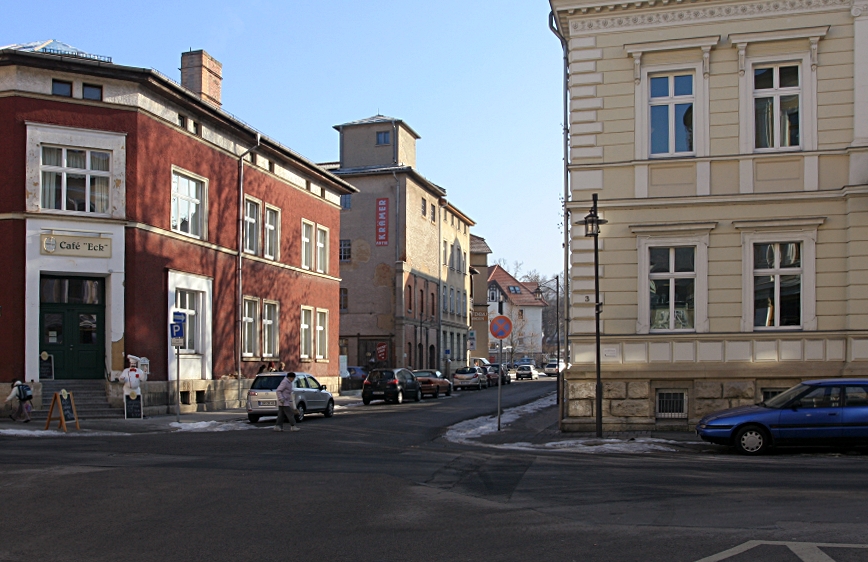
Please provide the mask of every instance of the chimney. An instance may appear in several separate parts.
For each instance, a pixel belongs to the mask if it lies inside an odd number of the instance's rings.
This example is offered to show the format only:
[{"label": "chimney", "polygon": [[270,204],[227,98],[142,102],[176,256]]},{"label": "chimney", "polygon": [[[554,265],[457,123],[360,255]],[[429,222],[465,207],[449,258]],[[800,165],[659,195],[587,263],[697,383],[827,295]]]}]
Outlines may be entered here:
[{"label": "chimney", "polygon": [[221,105],[222,64],[203,50],[182,52],[181,65],[181,80],[182,86],[198,95],[202,100],[218,107]]}]

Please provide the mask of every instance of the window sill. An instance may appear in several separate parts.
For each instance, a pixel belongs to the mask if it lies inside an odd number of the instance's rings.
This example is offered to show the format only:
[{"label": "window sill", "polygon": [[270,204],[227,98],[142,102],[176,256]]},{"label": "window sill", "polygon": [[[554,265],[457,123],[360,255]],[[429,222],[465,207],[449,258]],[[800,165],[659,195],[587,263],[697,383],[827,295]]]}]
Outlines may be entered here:
[{"label": "window sill", "polygon": [[262,358],[258,357],[250,356],[243,356],[242,358],[242,362],[257,362],[262,361]]}]

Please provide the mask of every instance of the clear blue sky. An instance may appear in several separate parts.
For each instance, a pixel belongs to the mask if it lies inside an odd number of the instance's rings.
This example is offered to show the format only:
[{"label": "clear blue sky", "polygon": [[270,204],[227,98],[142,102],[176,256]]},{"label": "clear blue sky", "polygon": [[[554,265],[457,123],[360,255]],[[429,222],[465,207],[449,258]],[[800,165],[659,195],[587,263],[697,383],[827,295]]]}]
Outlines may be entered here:
[{"label": "clear blue sky", "polygon": [[562,97],[562,56],[559,42],[547,27],[549,6],[547,0],[439,0],[431,3],[412,0],[346,0],[314,1],[292,0],[99,2],[84,0],[72,4],[50,0],[37,3],[1,0],[0,46],[54,38],[87,52],[111,57],[116,64],[154,68],[178,81],[181,51],[203,48],[223,64],[223,108],[273,138],[316,162],[338,160],[338,134],[331,126],[381,113],[404,120],[422,136],[417,145],[417,168],[421,174],[447,190],[448,198],[478,223],[474,233],[485,238],[493,250],[490,261],[523,262],[523,273],[534,269],[548,277],[562,270]]}]

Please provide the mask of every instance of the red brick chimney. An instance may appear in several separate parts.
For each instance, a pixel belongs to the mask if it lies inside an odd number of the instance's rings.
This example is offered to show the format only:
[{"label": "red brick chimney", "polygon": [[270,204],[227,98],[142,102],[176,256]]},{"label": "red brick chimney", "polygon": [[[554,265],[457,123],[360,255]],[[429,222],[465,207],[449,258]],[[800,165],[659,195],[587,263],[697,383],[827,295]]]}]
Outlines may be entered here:
[{"label": "red brick chimney", "polygon": [[181,82],[182,86],[196,93],[202,100],[219,107],[221,102],[222,64],[203,50],[182,52],[181,65]]}]

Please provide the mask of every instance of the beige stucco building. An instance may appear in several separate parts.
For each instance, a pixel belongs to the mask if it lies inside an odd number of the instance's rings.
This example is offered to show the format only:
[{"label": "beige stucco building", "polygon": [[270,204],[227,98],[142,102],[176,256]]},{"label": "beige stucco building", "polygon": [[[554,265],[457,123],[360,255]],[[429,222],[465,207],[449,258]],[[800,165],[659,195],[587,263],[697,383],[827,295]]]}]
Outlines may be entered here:
[{"label": "beige stucco building", "polygon": [[488,267],[488,257],[492,252],[485,239],[479,236],[471,234],[470,239],[470,262],[472,279],[471,284],[471,331],[474,336],[468,340],[468,350],[470,357],[479,357],[491,360],[493,358],[489,351],[489,316],[487,296],[488,281],[487,277]]},{"label": "beige stucco building", "polygon": [[340,348],[349,365],[430,368],[451,371],[456,363],[466,364],[468,330],[470,322],[470,228],[476,223],[446,199],[446,190],[423,177],[416,169],[416,142],[420,136],[402,120],[379,115],[373,117],[336,126],[340,134],[340,162],[324,166],[359,189],[359,193],[342,198],[340,247],[341,303]]},{"label": "beige stucco building", "polygon": [[[598,193],[604,225],[599,236],[602,315],[603,424],[605,429],[684,428],[712,410],[756,402],[803,379],[868,375],[868,35],[868,2],[847,0],[653,1],[624,2],[552,0],[551,5],[568,54],[570,208],[574,224],[588,212],[592,193]],[[563,428],[579,430],[594,428],[595,373],[593,244],[575,225],[571,237],[571,363]]]}]

